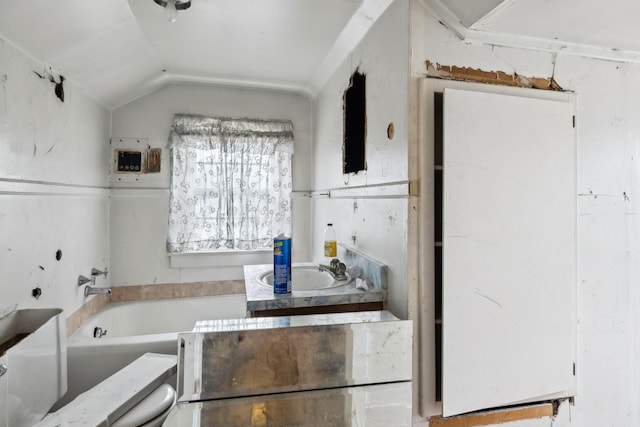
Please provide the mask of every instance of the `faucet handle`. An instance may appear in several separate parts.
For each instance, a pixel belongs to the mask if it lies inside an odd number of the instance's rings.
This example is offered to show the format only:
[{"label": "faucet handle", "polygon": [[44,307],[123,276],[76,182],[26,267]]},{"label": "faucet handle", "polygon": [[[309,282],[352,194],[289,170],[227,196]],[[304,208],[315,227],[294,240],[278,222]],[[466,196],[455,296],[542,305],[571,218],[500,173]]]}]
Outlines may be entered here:
[{"label": "faucet handle", "polygon": [[345,273],[347,269],[345,264],[341,262],[338,258],[335,258],[330,261],[330,266],[333,271],[338,274],[343,274]]},{"label": "faucet handle", "polygon": [[92,278],[88,278],[82,275],[81,274],[78,278],[77,282],[77,286],[81,286],[87,283],[91,283],[93,285],[95,281],[95,276],[92,276]]},{"label": "faucet handle", "polygon": [[108,271],[106,267],[105,268],[103,271],[101,271],[95,268],[92,268],[91,272],[91,276],[95,277],[100,275],[104,275],[106,279],[108,272]]}]

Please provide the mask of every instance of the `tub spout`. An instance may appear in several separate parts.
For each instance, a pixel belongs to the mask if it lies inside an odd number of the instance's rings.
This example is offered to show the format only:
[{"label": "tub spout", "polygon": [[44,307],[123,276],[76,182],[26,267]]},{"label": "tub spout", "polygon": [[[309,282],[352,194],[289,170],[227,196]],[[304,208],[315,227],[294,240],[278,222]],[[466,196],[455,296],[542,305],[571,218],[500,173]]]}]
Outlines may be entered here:
[{"label": "tub spout", "polygon": [[84,290],[84,293],[85,297],[92,295],[101,294],[106,294],[111,295],[112,293],[111,288],[104,288],[96,287],[86,286]]}]

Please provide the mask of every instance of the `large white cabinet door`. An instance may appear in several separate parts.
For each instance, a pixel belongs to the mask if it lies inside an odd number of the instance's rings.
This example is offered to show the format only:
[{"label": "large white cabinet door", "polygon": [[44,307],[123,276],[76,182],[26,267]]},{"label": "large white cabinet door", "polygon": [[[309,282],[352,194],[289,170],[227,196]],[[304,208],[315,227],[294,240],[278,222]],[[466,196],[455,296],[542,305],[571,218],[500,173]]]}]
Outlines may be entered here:
[{"label": "large white cabinet door", "polygon": [[442,399],[444,416],[524,402],[572,395],[574,386],[576,285],[576,153],[573,123],[573,104],[566,102],[452,89],[444,89],[443,237]]}]

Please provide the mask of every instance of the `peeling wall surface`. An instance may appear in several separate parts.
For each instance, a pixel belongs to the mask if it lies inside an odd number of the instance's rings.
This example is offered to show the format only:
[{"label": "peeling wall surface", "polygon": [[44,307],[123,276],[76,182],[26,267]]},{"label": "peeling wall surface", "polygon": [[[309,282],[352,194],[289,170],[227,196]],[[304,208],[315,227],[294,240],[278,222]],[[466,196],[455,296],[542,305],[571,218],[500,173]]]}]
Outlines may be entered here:
[{"label": "peeling wall surface", "polygon": [[[419,1],[413,1],[411,13],[412,27],[412,75],[414,80],[426,74],[425,61],[474,69],[503,71],[507,74],[553,77],[562,88],[577,93],[578,166],[578,326],[577,394],[574,407],[564,403],[551,425],[590,427],[640,425],[640,343],[638,339],[640,320],[640,262],[640,221],[638,217],[640,182],[640,103],[636,100],[640,89],[640,65],[597,60],[572,55],[554,54],[513,48],[470,45],[458,39],[424,8]],[[510,426],[549,426],[550,419],[511,422]]]},{"label": "peeling wall surface", "polygon": [[[192,114],[216,117],[241,117],[291,120],[294,128],[293,191],[306,191],[310,189],[311,135],[311,102],[301,95],[263,90],[226,88],[188,84],[171,84],[113,111],[112,139],[124,139],[123,144],[141,137],[148,146],[162,149],[163,168],[159,173],[138,175],[139,181],[128,179],[120,183],[112,176],[111,180],[113,188],[110,202],[112,282],[115,286],[239,279],[243,279],[242,256],[233,257],[218,267],[216,261],[194,268],[172,268],[166,249],[170,176],[170,151],[166,149],[170,129],[175,113]],[[309,199],[293,197],[293,254],[295,262],[309,261],[308,247],[309,211]]]},{"label": "peeling wall surface", "polygon": [[[382,185],[408,179],[407,160],[407,95],[408,65],[406,60],[408,49],[408,1],[396,1],[386,10],[352,54],[338,69],[313,101],[314,117],[313,188],[318,191],[360,186]],[[406,318],[407,314],[407,244],[407,198],[353,198],[313,199],[313,244],[312,251],[315,260],[323,261],[323,233],[327,223],[332,222],[336,230],[339,243],[352,244],[351,236],[356,235],[355,248],[388,265],[389,297],[388,308],[399,317]],[[356,68],[366,75],[366,96],[367,132],[365,148],[367,170],[356,174],[342,175],[343,113],[342,96],[349,83],[350,77]],[[394,138],[388,139],[387,130],[390,123],[394,124]]]},{"label": "peeling wall surface", "polygon": [[[65,99],[63,103],[56,95],[54,85],[47,79],[42,79],[34,72],[43,73],[43,65],[32,60],[4,41],[0,39],[0,272],[0,317],[8,307],[29,308],[60,307],[70,314],[84,302],[83,289],[77,287],[78,275],[89,275],[92,267],[103,268],[109,264],[108,201],[106,162],[108,158],[109,112],[98,103],[89,98],[68,81],[64,83]],[[31,295],[34,288],[41,288],[42,294],[36,299]],[[58,249],[62,252],[60,260],[55,259]],[[99,284],[109,284],[101,278]]]},{"label": "peeling wall surface", "polygon": [[485,84],[489,84],[546,90],[560,91],[564,90],[557,83],[553,77],[546,78],[536,77],[529,77],[520,75],[516,72],[510,73],[506,73],[502,71],[488,71],[467,67],[461,67],[438,64],[434,64],[427,60],[425,64],[427,70],[426,75],[431,78],[437,78],[451,80],[457,80],[469,82],[476,82]]}]

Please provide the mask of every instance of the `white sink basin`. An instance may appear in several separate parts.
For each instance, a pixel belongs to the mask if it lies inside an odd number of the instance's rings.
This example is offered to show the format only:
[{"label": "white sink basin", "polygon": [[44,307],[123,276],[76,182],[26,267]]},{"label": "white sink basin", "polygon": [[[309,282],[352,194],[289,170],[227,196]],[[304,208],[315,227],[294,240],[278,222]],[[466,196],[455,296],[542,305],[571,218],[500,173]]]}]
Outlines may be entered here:
[{"label": "white sink basin", "polygon": [[[291,286],[293,291],[310,290],[316,290],[327,289],[342,286],[350,282],[350,278],[347,274],[346,280],[336,280],[327,271],[320,271],[317,266],[292,266],[292,275]],[[257,281],[260,285],[273,287],[273,270],[268,270],[257,275]]]},{"label": "white sink basin", "polygon": [[32,426],[44,416],[54,404],[67,390],[66,322],[61,309],[27,309],[14,311],[0,319],[0,424],[15,427]]}]

